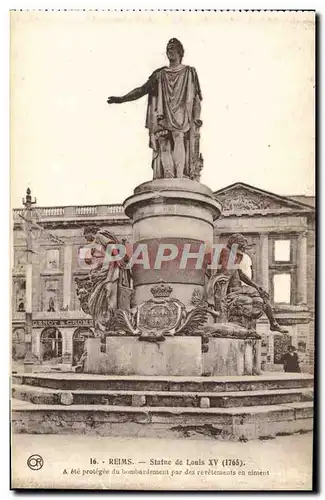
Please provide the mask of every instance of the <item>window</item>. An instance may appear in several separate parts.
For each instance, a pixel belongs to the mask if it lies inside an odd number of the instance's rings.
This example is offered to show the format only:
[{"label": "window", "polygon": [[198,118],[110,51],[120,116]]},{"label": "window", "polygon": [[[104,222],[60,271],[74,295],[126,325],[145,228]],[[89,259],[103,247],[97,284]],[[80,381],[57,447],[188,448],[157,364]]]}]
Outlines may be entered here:
[{"label": "window", "polygon": [[60,331],[55,328],[45,328],[42,332],[40,337],[41,347],[41,356],[42,362],[55,363],[62,363],[62,335]]},{"label": "window", "polygon": [[22,328],[18,328],[14,330],[12,336],[12,343],[14,344],[23,343],[25,338],[25,330]]},{"label": "window", "polygon": [[291,277],[290,273],[284,273],[282,274],[274,274],[273,279],[273,294],[275,303],[282,303],[291,304]]},{"label": "window", "polygon": [[45,283],[43,299],[42,310],[48,312],[54,312],[58,311],[60,307],[59,300],[59,293],[60,291],[59,286],[60,284],[58,280],[46,280]]},{"label": "window", "polygon": [[16,312],[25,312],[25,302],[26,288],[26,284],[25,280],[21,279],[15,281],[14,285],[15,293],[15,302],[16,306],[15,308]]},{"label": "window", "polygon": [[72,288],[71,305],[71,309],[74,310],[80,311],[82,310],[80,302],[80,299],[77,294],[77,284],[75,280],[84,278],[87,275],[83,274],[75,274],[72,279]]},{"label": "window", "polygon": [[304,353],[306,352],[306,342],[304,341],[298,341],[298,351]]},{"label": "window", "polygon": [[298,267],[297,259],[298,255],[297,246],[297,234],[288,232],[286,233],[270,235],[271,246],[269,244],[269,266],[270,288],[271,301],[276,304],[281,304],[296,305],[298,297],[297,294]]},{"label": "window", "polygon": [[54,269],[59,269],[59,249],[50,249],[46,251],[46,268],[47,270]]},{"label": "window", "polygon": [[18,328],[13,331],[12,338],[12,359],[15,360],[23,360],[25,356],[26,352],[25,343],[25,330],[22,328]]},{"label": "window", "polygon": [[291,241],[289,240],[275,240],[274,243],[274,261],[277,262],[290,262],[291,260]]},{"label": "window", "polygon": [[21,250],[15,250],[14,257],[14,268],[17,273],[21,273],[24,272],[26,259],[26,252]]}]

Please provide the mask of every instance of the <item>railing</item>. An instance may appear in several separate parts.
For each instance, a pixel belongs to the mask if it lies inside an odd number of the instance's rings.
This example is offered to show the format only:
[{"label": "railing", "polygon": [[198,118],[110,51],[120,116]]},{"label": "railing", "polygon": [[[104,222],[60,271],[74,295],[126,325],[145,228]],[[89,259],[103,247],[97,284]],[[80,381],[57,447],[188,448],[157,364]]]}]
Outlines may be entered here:
[{"label": "railing", "polygon": [[[70,206],[44,207],[34,207],[36,218],[40,220],[44,219],[59,218],[71,218],[75,217],[79,218],[84,217],[88,218],[106,215],[120,215],[124,216],[124,209],[122,204],[112,204],[110,205],[92,205]],[[20,216],[24,216],[25,210],[20,208],[18,209],[13,209],[13,218],[15,222],[21,221],[22,220]]]},{"label": "railing", "polygon": [[57,217],[64,216],[64,207],[43,207],[37,208],[36,206],[35,210],[39,217]]},{"label": "railing", "polygon": [[75,214],[78,216],[88,216],[97,215],[97,206],[78,206],[76,207],[75,208]]},{"label": "railing", "polygon": [[24,216],[25,210],[23,209],[14,209],[13,212],[13,218],[15,221],[22,220],[20,216]]},{"label": "railing", "polygon": [[123,205],[119,205],[115,204],[117,205],[107,205],[107,209],[108,213],[123,213],[124,215],[124,210]]}]

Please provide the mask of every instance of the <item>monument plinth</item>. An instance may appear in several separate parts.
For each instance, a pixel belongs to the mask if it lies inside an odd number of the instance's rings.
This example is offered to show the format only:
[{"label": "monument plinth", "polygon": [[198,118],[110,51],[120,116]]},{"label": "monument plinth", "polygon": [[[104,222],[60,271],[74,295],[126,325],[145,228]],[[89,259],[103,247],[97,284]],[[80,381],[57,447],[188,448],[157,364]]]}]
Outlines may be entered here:
[{"label": "monument plinth", "polygon": [[172,295],[177,298],[187,306],[191,306],[193,294],[195,290],[203,296],[205,282],[206,268],[208,261],[207,257],[211,249],[213,242],[214,221],[220,216],[221,206],[209,188],[195,181],[185,179],[160,179],[145,183],[135,188],[133,195],[124,201],[125,214],[133,220],[133,234],[134,254],[140,244],[142,250],[143,264],[133,264],[132,269],[134,292],[134,303],[138,305],[152,298],[150,287],[162,280],[173,287]]},{"label": "monument plinth", "polygon": [[88,353],[83,372],[88,373],[119,375],[164,376],[214,376],[225,375],[234,376],[259,375],[261,371],[261,340],[257,338],[240,338],[240,333],[237,337],[228,337],[210,338],[208,350],[202,353],[202,345],[203,341],[201,336],[183,336],[167,337],[163,342],[139,341],[139,337],[129,335],[121,336],[107,336],[106,341],[106,351],[102,353],[100,339],[87,339],[87,349]]}]

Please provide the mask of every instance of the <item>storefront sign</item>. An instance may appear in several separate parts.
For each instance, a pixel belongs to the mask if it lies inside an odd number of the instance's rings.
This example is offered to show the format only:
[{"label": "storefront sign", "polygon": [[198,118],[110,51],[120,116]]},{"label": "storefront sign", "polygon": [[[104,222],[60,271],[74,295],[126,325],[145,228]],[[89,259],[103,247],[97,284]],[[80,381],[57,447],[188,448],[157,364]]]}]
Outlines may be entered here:
[{"label": "storefront sign", "polygon": [[93,320],[91,319],[46,319],[42,320],[33,320],[33,326],[34,328],[57,327],[79,327],[77,326],[93,327]]}]

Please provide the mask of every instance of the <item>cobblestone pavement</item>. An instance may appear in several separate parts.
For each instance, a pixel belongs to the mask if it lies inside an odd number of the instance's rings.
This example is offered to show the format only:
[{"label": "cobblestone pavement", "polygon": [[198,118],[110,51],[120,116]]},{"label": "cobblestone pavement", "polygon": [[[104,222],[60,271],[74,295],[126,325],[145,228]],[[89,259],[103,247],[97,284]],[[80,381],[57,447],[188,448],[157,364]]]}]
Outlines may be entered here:
[{"label": "cobblestone pavement", "polygon": [[[278,437],[275,439],[240,442],[217,441],[210,438],[205,438],[192,440],[182,439],[121,438],[73,435],[12,435],[12,487],[75,488],[124,489],[227,490],[231,489],[284,490],[311,490],[312,472],[312,432],[304,434]],[[44,461],[41,470],[32,470],[27,466],[28,458],[35,454],[40,455]],[[37,464],[42,463],[35,461],[30,465]]]}]

